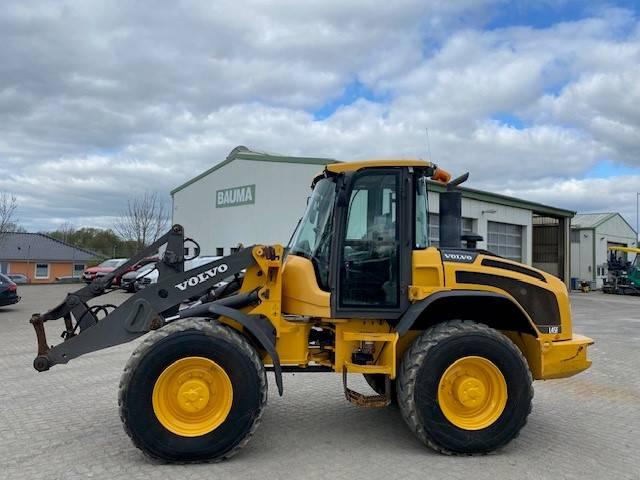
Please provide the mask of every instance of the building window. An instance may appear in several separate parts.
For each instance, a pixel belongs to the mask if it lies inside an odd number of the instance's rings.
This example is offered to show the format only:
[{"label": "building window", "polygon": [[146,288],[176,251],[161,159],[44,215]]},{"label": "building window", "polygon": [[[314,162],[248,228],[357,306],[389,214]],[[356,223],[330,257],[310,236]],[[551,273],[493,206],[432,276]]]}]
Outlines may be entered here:
[{"label": "building window", "polygon": [[231,247],[230,249],[230,253],[233,254],[238,252],[239,251],[239,247]]},{"label": "building window", "polygon": [[83,264],[74,264],[73,271],[73,277],[81,277],[85,269],[85,265]]},{"label": "building window", "polygon": [[224,248],[222,247],[217,247],[216,250],[216,256],[224,256]]},{"label": "building window", "polygon": [[[429,235],[429,242],[431,246],[439,246],[439,214],[435,213],[429,213],[429,227],[428,231]],[[461,219],[462,227],[462,235],[473,233],[473,219],[471,218],[464,217]]]},{"label": "building window", "polygon": [[570,235],[570,242],[573,243],[580,243],[580,231],[578,230],[571,230]]},{"label": "building window", "polygon": [[35,266],[35,278],[38,279],[48,279],[49,277],[49,264],[43,263],[37,263]]},{"label": "building window", "polygon": [[493,253],[508,259],[522,262],[522,226],[498,222],[489,221],[487,224],[487,231],[488,235],[487,244],[487,249]]}]

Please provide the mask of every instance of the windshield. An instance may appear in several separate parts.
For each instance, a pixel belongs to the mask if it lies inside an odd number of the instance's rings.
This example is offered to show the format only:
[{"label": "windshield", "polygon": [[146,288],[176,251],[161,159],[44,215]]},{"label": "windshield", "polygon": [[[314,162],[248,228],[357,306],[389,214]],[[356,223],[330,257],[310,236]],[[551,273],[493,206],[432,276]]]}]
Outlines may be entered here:
[{"label": "windshield", "polygon": [[107,260],[103,262],[99,265],[99,267],[108,268],[116,268],[125,262],[125,260],[111,259],[112,260]]},{"label": "windshield", "polygon": [[335,185],[332,179],[324,178],[317,183],[309,200],[306,210],[297,230],[292,239],[290,253],[311,259],[316,267],[319,275],[319,281],[321,288],[328,288],[328,280],[330,245],[335,197]]},{"label": "windshield", "polygon": [[156,268],[156,263],[154,262],[152,263],[150,263],[140,268],[137,272],[140,273],[147,272]]}]

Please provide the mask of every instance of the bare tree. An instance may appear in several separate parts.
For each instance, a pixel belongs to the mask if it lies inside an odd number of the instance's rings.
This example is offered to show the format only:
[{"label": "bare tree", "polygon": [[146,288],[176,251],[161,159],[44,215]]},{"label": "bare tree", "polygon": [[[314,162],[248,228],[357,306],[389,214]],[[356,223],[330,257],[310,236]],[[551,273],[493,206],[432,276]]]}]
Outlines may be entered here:
[{"label": "bare tree", "polygon": [[76,230],[73,224],[72,223],[67,221],[67,222],[62,223],[57,229],[57,231],[61,233],[63,242],[68,243],[71,241],[71,237],[75,231]]},{"label": "bare tree", "polygon": [[145,192],[144,195],[128,199],[128,205],[126,210],[113,226],[120,236],[126,240],[135,242],[137,250],[139,250],[150,244],[163,234],[167,227],[168,221],[168,213],[164,202],[158,197],[157,193]]},{"label": "bare tree", "polygon": [[15,196],[6,192],[0,192],[0,243],[7,232],[12,231],[16,228],[15,212],[17,207],[17,200]]}]

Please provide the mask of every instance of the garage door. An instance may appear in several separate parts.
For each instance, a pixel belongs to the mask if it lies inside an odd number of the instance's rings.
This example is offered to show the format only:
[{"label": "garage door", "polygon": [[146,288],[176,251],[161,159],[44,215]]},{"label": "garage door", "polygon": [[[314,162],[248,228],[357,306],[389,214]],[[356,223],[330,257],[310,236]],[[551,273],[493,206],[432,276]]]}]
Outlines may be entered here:
[{"label": "garage door", "polygon": [[522,226],[498,222],[488,221],[488,234],[487,249],[491,252],[506,258],[518,261],[522,261]]}]

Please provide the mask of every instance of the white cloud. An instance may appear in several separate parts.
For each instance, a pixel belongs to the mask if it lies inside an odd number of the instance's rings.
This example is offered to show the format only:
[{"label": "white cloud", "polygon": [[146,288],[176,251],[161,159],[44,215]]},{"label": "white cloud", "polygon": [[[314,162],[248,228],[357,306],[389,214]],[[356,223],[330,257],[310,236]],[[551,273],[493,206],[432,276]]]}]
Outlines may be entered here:
[{"label": "white cloud", "polygon": [[[633,190],[640,190],[638,177],[578,180],[601,161],[640,167],[640,26],[631,12],[610,8],[594,9],[591,17],[540,29],[519,26],[485,31],[481,28],[499,2],[402,0],[390,3],[330,0],[188,2],[161,9],[149,2],[16,2],[7,4],[0,15],[0,189],[19,192],[22,222],[34,228],[47,228],[64,218],[86,225],[107,225],[133,191],[147,189],[165,192],[222,159],[238,143],[273,152],[351,159],[371,157],[427,157],[425,127],[429,128],[434,159],[456,173],[472,171],[470,185],[572,208],[600,210],[593,201],[574,192],[598,188],[601,209],[613,197],[625,205],[634,202]],[[355,81],[389,100],[381,103],[359,99],[320,121],[311,112],[336,99]],[[502,122],[512,117],[521,119],[522,129]]]}]

